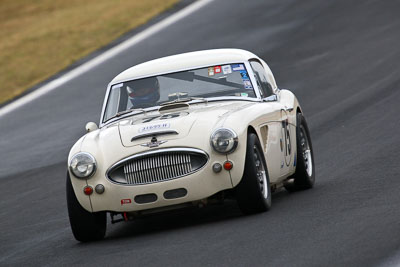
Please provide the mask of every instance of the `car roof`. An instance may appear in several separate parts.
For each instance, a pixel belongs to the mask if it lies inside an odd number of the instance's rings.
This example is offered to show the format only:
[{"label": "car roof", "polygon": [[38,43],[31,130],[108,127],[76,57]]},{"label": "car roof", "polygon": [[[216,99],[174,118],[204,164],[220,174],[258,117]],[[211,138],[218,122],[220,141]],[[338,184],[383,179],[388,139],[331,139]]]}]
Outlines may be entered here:
[{"label": "car roof", "polygon": [[164,57],[145,62],[132,67],[122,72],[113,79],[110,84],[114,84],[120,82],[150,76],[186,70],[215,65],[248,61],[250,59],[259,57],[248,51],[240,49],[214,49],[212,50],[206,50],[186,53]]}]

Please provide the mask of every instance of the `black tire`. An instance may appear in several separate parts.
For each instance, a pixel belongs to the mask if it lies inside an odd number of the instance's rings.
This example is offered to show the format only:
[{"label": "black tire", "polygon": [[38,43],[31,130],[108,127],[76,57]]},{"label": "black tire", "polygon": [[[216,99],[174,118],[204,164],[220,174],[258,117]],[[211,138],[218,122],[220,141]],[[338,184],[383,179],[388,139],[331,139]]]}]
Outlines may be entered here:
[{"label": "black tire", "polygon": [[241,211],[246,214],[250,214],[262,212],[269,210],[271,206],[271,191],[267,167],[261,145],[257,136],[253,133],[249,133],[247,139],[246,158],[244,172],[242,179],[235,189],[236,198]]},{"label": "black tire", "polygon": [[92,213],[87,211],[81,206],[76,197],[75,193],[73,189],[69,175],[67,175],[66,188],[67,202],[69,218],[72,231],[75,239],[82,242],[86,242],[100,240],[104,238],[106,231],[106,226],[107,222],[106,217],[106,212],[100,212]]},{"label": "black tire", "polygon": [[301,113],[297,113],[296,139],[297,147],[297,156],[296,171],[287,184],[285,184],[285,188],[290,192],[309,189],[313,187],[315,182],[315,170],[314,157],[312,145],[309,130],[306,121],[304,117]]}]

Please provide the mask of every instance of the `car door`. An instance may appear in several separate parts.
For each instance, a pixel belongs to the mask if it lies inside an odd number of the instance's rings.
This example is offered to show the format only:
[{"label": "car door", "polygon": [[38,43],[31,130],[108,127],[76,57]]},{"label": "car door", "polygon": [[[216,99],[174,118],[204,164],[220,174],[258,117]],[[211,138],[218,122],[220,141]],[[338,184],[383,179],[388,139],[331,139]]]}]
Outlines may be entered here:
[{"label": "car door", "polygon": [[[269,146],[269,151],[265,151],[266,158],[268,166],[271,182],[277,181],[288,174],[290,170],[290,165],[293,151],[292,142],[293,137],[288,122],[288,115],[284,105],[280,103],[280,102],[272,87],[271,83],[265,70],[261,63],[257,60],[251,60],[250,62],[257,84],[257,86],[264,101],[274,107],[276,115],[276,120],[268,124],[268,134],[274,142],[272,143],[276,146]],[[261,133],[266,130],[260,129]]]}]

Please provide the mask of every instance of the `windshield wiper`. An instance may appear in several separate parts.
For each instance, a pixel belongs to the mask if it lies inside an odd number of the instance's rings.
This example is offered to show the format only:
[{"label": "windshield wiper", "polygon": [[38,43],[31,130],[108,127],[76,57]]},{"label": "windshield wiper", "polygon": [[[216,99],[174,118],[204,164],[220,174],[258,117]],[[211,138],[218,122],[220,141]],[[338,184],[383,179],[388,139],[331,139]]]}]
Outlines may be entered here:
[{"label": "windshield wiper", "polygon": [[200,100],[207,103],[209,101],[205,98],[201,97],[187,97],[183,98],[179,98],[171,101],[164,102],[158,105],[163,106],[165,106],[166,105],[178,103],[189,102],[195,100]]},{"label": "windshield wiper", "polygon": [[109,119],[107,120],[115,119],[113,118],[121,117],[123,115],[137,111],[139,111],[138,113],[134,113],[136,114],[134,115],[144,113],[147,111],[142,108],[133,108],[131,109],[130,109],[123,111],[117,113]]}]

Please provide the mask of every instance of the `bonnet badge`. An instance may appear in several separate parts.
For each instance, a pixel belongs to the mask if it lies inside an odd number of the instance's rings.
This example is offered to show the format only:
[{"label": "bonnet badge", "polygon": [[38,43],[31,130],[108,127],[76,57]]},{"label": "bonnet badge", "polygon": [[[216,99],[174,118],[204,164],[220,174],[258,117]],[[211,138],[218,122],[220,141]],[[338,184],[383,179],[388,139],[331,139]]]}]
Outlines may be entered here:
[{"label": "bonnet badge", "polygon": [[166,140],[162,141],[158,141],[156,137],[154,136],[153,136],[150,142],[143,144],[140,145],[142,146],[151,148],[156,147],[157,147],[162,144],[167,142]]}]

